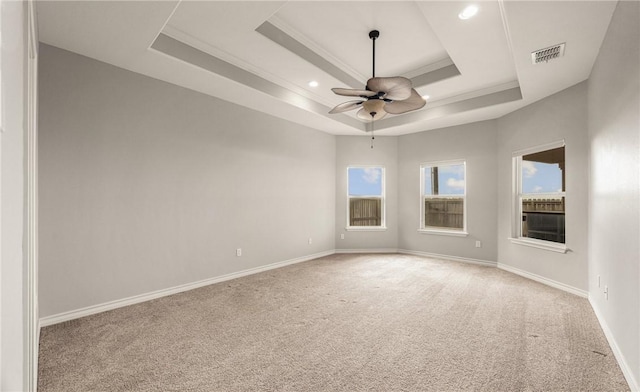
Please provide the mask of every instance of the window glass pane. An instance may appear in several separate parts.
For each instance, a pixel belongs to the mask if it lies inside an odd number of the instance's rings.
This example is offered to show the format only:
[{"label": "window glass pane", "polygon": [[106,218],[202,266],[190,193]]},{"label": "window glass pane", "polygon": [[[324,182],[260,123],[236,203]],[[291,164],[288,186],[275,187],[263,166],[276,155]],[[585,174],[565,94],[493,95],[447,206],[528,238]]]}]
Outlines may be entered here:
[{"label": "window glass pane", "polygon": [[348,168],[348,188],[349,196],[382,196],[382,168]]},{"label": "window glass pane", "polygon": [[367,226],[379,227],[383,225],[383,177],[384,173],[382,167],[349,167],[348,172],[349,216],[349,226],[354,226],[358,227]]},{"label": "window glass pane", "polygon": [[454,230],[464,230],[465,224],[464,220],[465,170],[464,162],[463,163],[449,164],[427,166],[423,166],[423,204],[421,207],[423,210],[423,228],[430,228]]},{"label": "window glass pane", "polygon": [[455,165],[445,165],[429,167],[424,167],[424,195],[463,195],[465,191],[464,166],[463,164],[457,164]]},{"label": "window glass pane", "polygon": [[522,218],[521,236],[529,238],[561,243],[565,243],[565,200],[563,192],[565,191],[565,146],[557,148],[538,152],[522,156],[522,162],[520,175],[522,187],[519,201],[522,212]]},{"label": "window glass pane", "polygon": [[564,180],[564,147],[554,149],[522,156],[522,170],[521,174],[522,180],[522,193],[555,193],[565,191]]},{"label": "window glass pane", "polygon": [[424,167],[423,169],[424,187],[423,186],[424,191],[424,195],[432,195],[437,194],[437,190],[435,194],[434,192],[433,185],[434,185],[433,180],[432,173],[434,173],[434,168],[432,167]]},{"label": "window glass pane", "polygon": [[464,210],[464,198],[424,198],[425,226],[432,227],[463,229],[464,225],[464,218],[463,214]]},{"label": "window glass pane", "polygon": [[522,237],[525,237],[549,241],[561,243],[565,243],[565,200],[564,196],[539,198],[527,196],[522,198]]},{"label": "window glass pane", "polygon": [[349,226],[381,226],[382,222],[381,198],[351,198],[349,201],[349,213],[350,211],[349,222]]}]

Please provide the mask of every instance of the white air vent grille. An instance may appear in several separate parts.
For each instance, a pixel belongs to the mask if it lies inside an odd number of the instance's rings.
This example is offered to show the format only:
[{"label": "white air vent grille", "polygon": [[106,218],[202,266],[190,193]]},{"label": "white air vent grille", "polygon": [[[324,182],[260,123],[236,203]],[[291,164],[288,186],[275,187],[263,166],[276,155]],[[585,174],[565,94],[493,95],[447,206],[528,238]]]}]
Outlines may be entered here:
[{"label": "white air vent grille", "polygon": [[537,64],[543,62],[547,62],[554,59],[558,58],[564,55],[565,47],[565,43],[560,44],[556,45],[535,51],[531,53],[532,64]]}]

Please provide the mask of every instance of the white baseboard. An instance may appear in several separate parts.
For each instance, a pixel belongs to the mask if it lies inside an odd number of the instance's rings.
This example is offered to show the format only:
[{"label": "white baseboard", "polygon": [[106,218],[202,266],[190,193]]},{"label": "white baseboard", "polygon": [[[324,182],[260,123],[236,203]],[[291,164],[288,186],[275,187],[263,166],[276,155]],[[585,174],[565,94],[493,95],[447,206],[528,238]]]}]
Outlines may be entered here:
[{"label": "white baseboard", "polygon": [[36,323],[36,332],[34,352],[33,359],[34,357],[34,363],[31,365],[33,370],[34,375],[33,386],[33,392],[37,392],[38,385],[39,363],[39,346],[42,326],[39,317]]},{"label": "white baseboard", "polygon": [[584,298],[588,298],[588,292],[584,290],[541,276],[503,263],[498,263],[497,266],[498,268],[515,274],[538,282],[573,294]]},{"label": "white baseboard", "polygon": [[394,248],[370,248],[368,249],[336,249],[334,253],[341,254],[364,253],[398,253],[398,249]]},{"label": "white baseboard", "polygon": [[446,255],[432,253],[420,251],[416,251],[403,249],[399,249],[398,253],[414,255],[434,258],[446,260],[455,261],[474,264],[496,267],[497,263],[498,262],[485,260],[477,259]]},{"label": "white baseboard", "polygon": [[203,280],[109,302],[45,317],[39,318],[37,330],[39,342],[40,328],[106,311],[115,309],[190,290],[209,285],[234,279],[294,264],[303,262],[337,253],[397,253],[414,255],[495,267],[544,284],[588,299],[627,381],[632,391],[640,392],[640,387],[618,346],[605,320],[589,296],[588,292],[505,264],[491,261],[437,254],[427,252],[390,248],[380,248],[376,249],[336,249],[270,264]]},{"label": "white baseboard", "polygon": [[173,287],[104,303],[40,318],[40,327],[44,327],[79,318],[135,304],[179,293],[209,285],[234,279],[290,265],[307,261],[321,257],[330,255],[336,252],[333,250],[323,252],[283,261],[220,276],[206,279]]},{"label": "white baseboard", "polygon": [[431,253],[427,252],[390,248],[376,248],[372,249],[336,249],[271,264],[181,285],[104,303],[45,317],[39,318],[40,327],[44,327],[106,311],[182,292],[213,284],[282,267],[293,264],[307,261],[336,253],[340,254],[365,253],[400,253],[482,265],[496,267],[559,289],[587,298],[587,292],[562,283],[503,264],[491,261]]},{"label": "white baseboard", "polygon": [[592,299],[593,298],[589,295],[588,299],[604,333],[615,357],[631,390],[631,391],[640,392],[640,385],[634,376],[629,365],[627,363],[612,333],[607,324],[605,319]]}]

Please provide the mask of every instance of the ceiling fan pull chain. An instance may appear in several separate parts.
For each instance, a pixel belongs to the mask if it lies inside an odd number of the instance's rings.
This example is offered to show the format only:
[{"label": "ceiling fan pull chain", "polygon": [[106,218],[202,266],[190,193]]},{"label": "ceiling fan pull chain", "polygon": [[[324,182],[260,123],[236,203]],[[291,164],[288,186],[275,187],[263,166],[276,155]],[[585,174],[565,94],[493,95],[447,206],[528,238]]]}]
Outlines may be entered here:
[{"label": "ceiling fan pull chain", "polygon": [[372,111],[371,115],[372,119],[371,120],[371,135],[372,133],[371,142],[370,148],[373,149],[374,147],[374,139],[375,141],[374,132],[374,117],[376,113]]}]

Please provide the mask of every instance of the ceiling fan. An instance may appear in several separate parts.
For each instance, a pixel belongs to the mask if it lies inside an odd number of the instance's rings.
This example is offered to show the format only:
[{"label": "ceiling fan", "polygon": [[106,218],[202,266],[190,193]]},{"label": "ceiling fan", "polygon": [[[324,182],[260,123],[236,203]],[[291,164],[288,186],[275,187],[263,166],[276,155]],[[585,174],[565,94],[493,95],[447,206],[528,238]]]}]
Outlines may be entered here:
[{"label": "ceiling fan", "polygon": [[372,41],[373,47],[373,65],[372,78],[368,79],[365,90],[340,88],[331,88],[334,93],[342,96],[359,97],[361,100],[348,101],[338,105],[329,112],[330,114],[339,113],[359,108],[361,109],[356,114],[359,119],[375,121],[384,118],[388,113],[393,114],[400,114],[419,109],[425,106],[426,102],[412,86],[411,81],[407,78],[398,76],[394,77],[375,77],[375,42],[380,34],[378,30],[373,30],[369,32],[369,37]]}]

